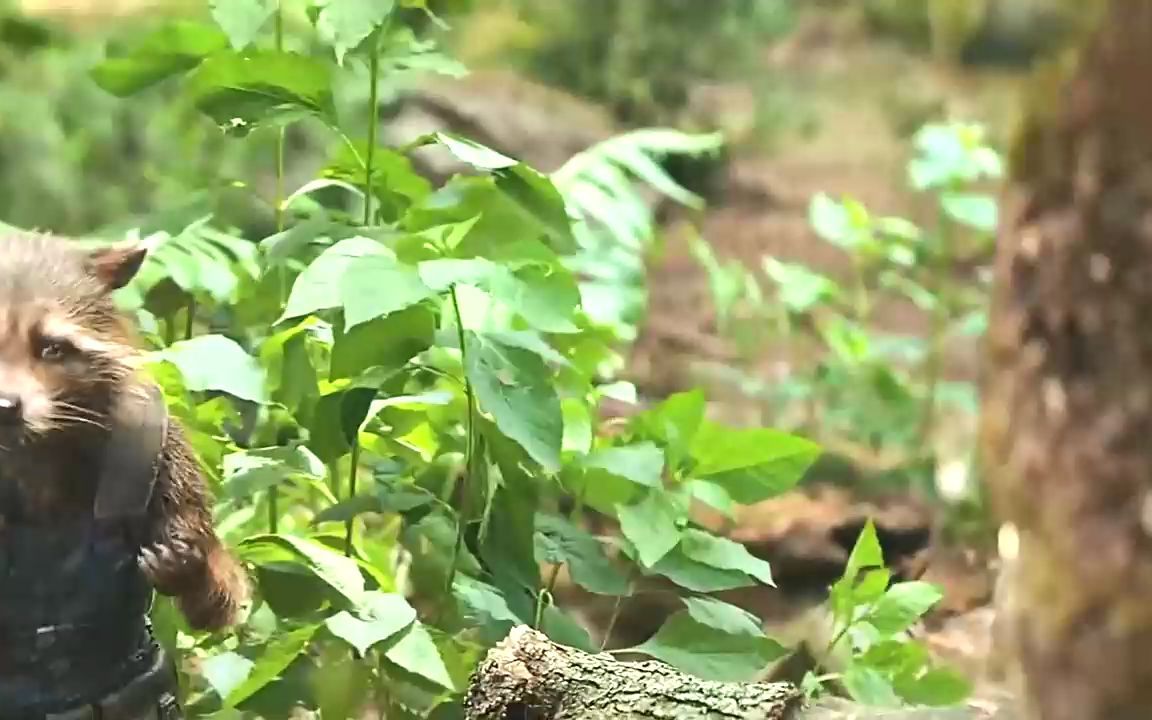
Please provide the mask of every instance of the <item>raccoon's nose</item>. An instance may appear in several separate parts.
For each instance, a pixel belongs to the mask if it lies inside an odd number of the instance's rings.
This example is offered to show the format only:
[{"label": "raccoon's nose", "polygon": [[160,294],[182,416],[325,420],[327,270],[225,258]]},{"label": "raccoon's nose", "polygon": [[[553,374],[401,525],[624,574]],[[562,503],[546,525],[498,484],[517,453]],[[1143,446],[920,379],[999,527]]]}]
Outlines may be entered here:
[{"label": "raccoon's nose", "polygon": [[22,402],[19,396],[13,394],[0,392],[0,424],[8,425],[20,423],[22,419]]}]

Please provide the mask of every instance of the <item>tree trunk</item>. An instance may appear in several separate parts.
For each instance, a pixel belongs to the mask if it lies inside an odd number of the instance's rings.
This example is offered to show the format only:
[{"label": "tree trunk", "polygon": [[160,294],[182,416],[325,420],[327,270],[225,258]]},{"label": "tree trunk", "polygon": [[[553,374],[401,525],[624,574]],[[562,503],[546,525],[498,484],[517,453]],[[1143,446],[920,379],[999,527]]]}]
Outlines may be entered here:
[{"label": "tree trunk", "polygon": [[1026,717],[1048,720],[1131,720],[1152,717],[1152,1],[1110,0],[1087,4],[1104,11],[1069,77],[1045,88],[1056,91],[1032,107],[1015,151],[1013,174],[1003,206],[989,334],[989,364],[984,396],[984,451],[997,511],[1019,537],[1018,565],[1006,579],[1013,600],[1004,609],[1029,706]]},{"label": "tree trunk", "polygon": [[988,716],[968,709],[917,709],[895,710],[866,708],[833,700],[807,708],[798,689],[790,683],[737,684],[705,681],[683,674],[660,662],[620,663],[607,654],[591,655],[553,643],[540,633],[522,625],[513,629],[505,640],[490,651],[473,676],[465,706],[467,720],[699,720],[977,720]]}]

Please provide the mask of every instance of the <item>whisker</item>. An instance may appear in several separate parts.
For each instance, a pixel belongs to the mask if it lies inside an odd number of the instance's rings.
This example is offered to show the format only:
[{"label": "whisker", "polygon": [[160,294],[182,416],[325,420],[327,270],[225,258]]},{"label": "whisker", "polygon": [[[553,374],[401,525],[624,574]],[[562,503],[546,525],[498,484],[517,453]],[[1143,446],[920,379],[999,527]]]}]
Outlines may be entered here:
[{"label": "whisker", "polygon": [[87,417],[80,415],[55,414],[45,417],[44,424],[56,429],[64,426],[70,423],[86,424],[103,429],[107,428],[106,424],[97,419]]}]

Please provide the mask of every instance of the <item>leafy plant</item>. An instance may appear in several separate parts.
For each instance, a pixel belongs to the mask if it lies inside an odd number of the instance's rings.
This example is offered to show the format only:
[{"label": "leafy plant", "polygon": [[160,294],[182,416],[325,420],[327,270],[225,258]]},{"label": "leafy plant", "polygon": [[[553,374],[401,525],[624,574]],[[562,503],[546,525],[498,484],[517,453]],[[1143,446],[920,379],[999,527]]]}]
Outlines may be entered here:
[{"label": "leafy plant", "polygon": [[809,693],[821,692],[825,683],[835,681],[842,685],[854,700],[873,706],[926,705],[953,705],[962,701],[970,692],[969,682],[949,669],[932,665],[924,647],[912,641],[907,633],[914,623],[942,599],[940,590],[924,582],[891,583],[890,571],[885,568],[881,549],[874,526],[869,522],[858,537],[842,577],[832,588],[829,602],[834,620],[834,633],[828,652],[845,649],[846,668],[841,672],[817,677],[810,674],[803,683]]},{"label": "leafy plant", "polygon": [[[454,72],[450,63],[428,62],[434,50],[405,30],[429,12],[420,1],[336,0],[308,2],[303,36],[286,37],[283,9],[263,0],[216,0],[212,22],[182,19],[112,49],[91,75],[106,91],[131,99],[163,83],[232,142],[259,147],[275,174],[275,233],[254,239],[211,212],[160,213],[135,231],[155,246],[141,275],[119,298],[140,317],[154,346],[148,366],[216,484],[220,530],[252,570],[257,592],[251,615],[235,632],[207,635],[190,632],[168,602],[158,602],[154,619],[163,641],[178,658],[192,716],[288,717],[294,709],[318,710],[325,719],[353,717],[370,705],[390,718],[425,717],[454,707],[479,656],[514,623],[530,623],[566,644],[593,650],[586,630],[551,601],[557,566],[566,565],[574,581],[592,593],[626,597],[639,578],[661,576],[684,589],[685,609],[635,650],[707,677],[746,679],[783,651],[745,612],[706,596],[710,592],[772,583],[770,568],[739,545],[698,528],[689,509],[695,500],[729,513],[735,503],[754,503],[792,488],[818,454],[818,445],[793,434],[762,428],[732,429],[707,418],[702,392],[679,393],[607,434],[596,421],[600,399],[629,389],[611,377],[626,315],[600,310],[577,274],[605,251],[637,257],[652,238],[652,214],[636,199],[636,179],[681,202],[695,202],[654,163],[654,154],[707,151],[716,140],[651,130],[618,138],[575,159],[553,177],[459,135],[437,132],[399,149],[379,144],[376,127],[382,76],[391,68],[417,65]],[[303,126],[332,138],[330,158],[316,176],[294,189],[285,182],[286,128]],[[425,145],[438,145],[473,168],[436,188],[414,172],[407,153]],[[586,509],[616,520],[621,531],[608,544],[581,526]],[[359,120],[335,90],[358,77],[367,86]]]},{"label": "leafy plant", "polygon": [[553,174],[551,179],[577,219],[572,230],[580,247],[565,264],[579,275],[583,304],[593,321],[610,327],[621,340],[635,340],[640,317],[646,307],[646,256],[656,236],[649,206],[635,190],[635,182],[640,179],[661,195],[690,208],[702,208],[703,200],[677,183],[658,162],[663,156],[673,155],[693,157],[718,150],[723,142],[720,135],[689,135],[671,130],[641,129],[608,139],[574,156]]},{"label": "leafy plant", "polygon": [[[965,123],[927,124],[916,136],[907,175],[911,185],[930,199],[934,220],[924,228],[905,218],[876,216],[857,200],[816,195],[809,206],[809,222],[818,237],[842,250],[851,262],[847,283],[801,264],[764,257],[760,275],[738,264],[720,262],[704,242],[696,242],[695,253],[709,276],[723,325],[733,335],[756,339],[750,350],[759,350],[765,343],[781,341],[794,353],[787,377],[777,384],[753,384],[750,378],[736,377],[774,409],[767,422],[783,422],[858,457],[883,457],[885,482],[912,483],[933,494],[931,445],[943,412],[976,413],[976,391],[971,385],[945,381],[942,364],[948,343],[980,335],[984,326],[986,276],[961,270],[981,263],[990,250],[998,215],[994,198],[980,191],[980,184],[1001,174],[1001,157],[987,145],[982,127]],[[930,318],[926,336],[900,336],[879,332],[873,326],[877,305],[894,299],[913,303]]]}]

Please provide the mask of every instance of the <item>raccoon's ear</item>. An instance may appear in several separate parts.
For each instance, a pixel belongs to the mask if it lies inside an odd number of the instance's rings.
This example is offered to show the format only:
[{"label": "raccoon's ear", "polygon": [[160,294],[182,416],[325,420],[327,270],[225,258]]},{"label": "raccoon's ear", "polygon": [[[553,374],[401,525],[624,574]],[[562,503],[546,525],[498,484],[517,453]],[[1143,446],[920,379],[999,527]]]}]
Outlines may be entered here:
[{"label": "raccoon's ear", "polygon": [[139,270],[149,250],[143,245],[100,248],[90,252],[87,258],[89,272],[104,285],[109,292],[122,288],[129,283]]}]

